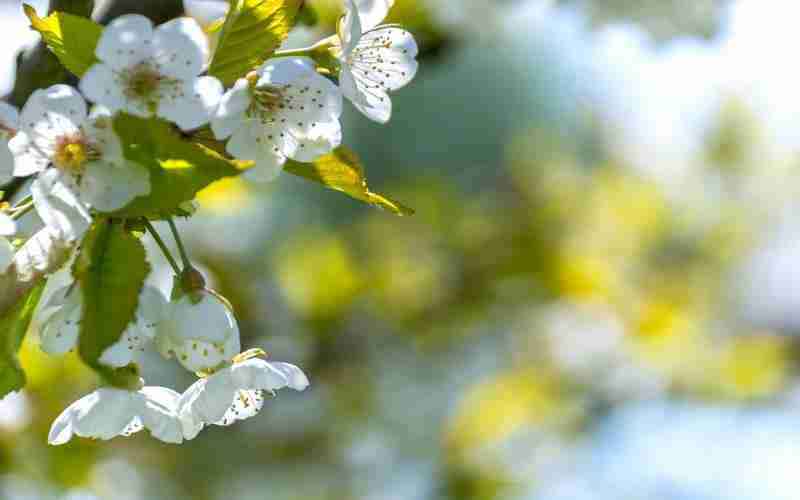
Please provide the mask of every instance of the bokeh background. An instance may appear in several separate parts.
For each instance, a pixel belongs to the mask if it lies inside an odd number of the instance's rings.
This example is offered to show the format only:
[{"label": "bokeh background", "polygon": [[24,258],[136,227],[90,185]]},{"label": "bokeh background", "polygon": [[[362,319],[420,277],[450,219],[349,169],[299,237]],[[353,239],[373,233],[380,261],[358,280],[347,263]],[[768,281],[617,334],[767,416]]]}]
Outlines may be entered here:
[{"label": "bokeh background", "polygon": [[[396,500],[786,500],[799,498],[800,436],[800,221],[796,199],[800,190],[799,3],[789,0],[669,0],[559,1],[397,0],[390,19],[406,24],[422,44],[418,79],[394,95],[395,117],[388,126],[372,125],[348,106],[344,117],[346,141],[364,158],[371,186],[417,209],[414,217],[398,218],[287,175],[267,187],[236,180],[213,185],[201,195],[198,216],[180,224],[194,258],[236,309],[246,347],[262,346],[276,359],[300,364],[313,381],[306,393],[282,393],[256,417],[229,428],[210,428],[182,447],[162,444],[145,435],[105,442],[77,440],[59,448],[46,446],[48,425],[66,405],[95,387],[98,380],[73,357],[51,358],[41,352],[33,331],[21,352],[29,387],[0,401],[0,497],[9,499]],[[11,90],[16,44],[34,43],[16,1],[7,0],[0,7],[3,38],[1,91]],[[316,23],[293,37],[293,44],[330,33],[339,13],[337,0],[310,0]],[[187,387],[193,376],[155,358],[145,367],[149,384]],[[153,283],[168,288],[169,275],[155,250]]]}]

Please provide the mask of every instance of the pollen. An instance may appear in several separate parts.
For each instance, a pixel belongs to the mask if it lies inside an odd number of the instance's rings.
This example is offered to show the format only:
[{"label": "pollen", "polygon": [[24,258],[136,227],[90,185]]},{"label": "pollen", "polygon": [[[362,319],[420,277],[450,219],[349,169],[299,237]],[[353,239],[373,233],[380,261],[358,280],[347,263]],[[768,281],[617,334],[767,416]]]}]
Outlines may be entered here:
[{"label": "pollen", "polygon": [[53,162],[57,168],[74,174],[78,174],[82,172],[85,165],[93,155],[89,146],[80,138],[69,137],[64,139],[57,144]]},{"label": "pollen", "polygon": [[159,89],[162,79],[161,74],[154,70],[148,65],[143,64],[136,67],[130,73],[126,87],[126,92],[130,97],[145,98],[153,96]]}]

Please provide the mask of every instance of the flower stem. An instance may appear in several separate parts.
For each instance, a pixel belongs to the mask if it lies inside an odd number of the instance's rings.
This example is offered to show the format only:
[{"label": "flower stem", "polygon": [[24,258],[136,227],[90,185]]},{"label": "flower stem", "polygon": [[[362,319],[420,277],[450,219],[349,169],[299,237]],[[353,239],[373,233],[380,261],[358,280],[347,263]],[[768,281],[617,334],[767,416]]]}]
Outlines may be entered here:
[{"label": "flower stem", "polygon": [[304,47],[306,48],[294,49],[289,49],[281,51],[277,51],[271,56],[276,58],[279,57],[304,57],[302,56],[310,57],[315,47]]},{"label": "flower stem", "polygon": [[12,219],[17,220],[21,218],[29,212],[34,208],[34,204],[31,196],[27,196],[16,205],[10,210]]},{"label": "flower stem", "polygon": [[193,268],[186,251],[177,229],[176,225],[171,217],[168,217],[167,220],[171,230],[174,238],[178,247],[179,253],[185,270]]},{"label": "flower stem", "polygon": [[333,45],[333,37],[329,37],[318,42],[311,46],[302,48],[293,49],[289,49],[281,51],[277,51],[270,57],[309,57],[313,59],[316,59],[315,55],[317,55],[327,51]]},{"label": "flower stem", "polygon": [[172,268],[176,276],[179,276],[181,274],[181,270],[174,259],[166,245],[149,220],[144,217],[143,221],[146,228],[153,238],[159,247],[162,253]]}]

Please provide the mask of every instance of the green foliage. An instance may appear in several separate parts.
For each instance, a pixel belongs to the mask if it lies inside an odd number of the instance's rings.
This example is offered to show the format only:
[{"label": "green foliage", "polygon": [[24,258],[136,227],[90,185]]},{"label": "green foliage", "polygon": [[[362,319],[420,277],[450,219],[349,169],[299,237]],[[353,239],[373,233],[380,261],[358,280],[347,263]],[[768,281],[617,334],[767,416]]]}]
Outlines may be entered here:
[{"label": "green foliage", "polygon": [[366,181],[363,167],[359,158],[353,151],[346,147],[341,146],[332,152],[322,156],[310,163],[301,163],[293,161],[286,162],[285,170],[290,173],[320,183],[327,187],[344,193],[354,198],[384,209],[388,210],[396,215],[403,216],[412,215],[414,211],[398,202],[370,191]]},{"label": "green foliage", "polygon": [[132,203],[118,211],[115,215],[125,217],[137,217],[146,216],[152,219],[184,213],[180,208],[180,204],[194,199],[197,192],[219,179],[240,174],[242,170],[237,167],[237,162],[230,160],[210,149],[185,138],[168,123],[158,119],[144,119],[121,113],[114,118],[114,129],[123,143],[125,157],[129,160],[147,167],[150,171],[151,190],[149,195],[136,198]]},{"label": "green foliage", "polygon": [[124,222],[107,219],[98,219],[86,234],[74,266],[73,272],[83,294],[79,344],[79,354],[84,361],[107,379],[112,385],[127,386],[136,381],[135,370],[126,369],[112,370],[100,364],[98,360],[105,350],[118,341],[124,331],[133,320],[138,306],[140,292],[151,267],[146,259],[145,249],[139,239],[126,230]]},{"label": "green foliage", "polygon": [[102,26],[86,18],[60,12],[56,12],[44,18],[38,16],[33,7],[26,4],[23,8],[31,23],[31,27],[42,35],[43,41],[69,71],[80,77],[97,61],[94,52],[102,32]]},{"label": "green foliage", "polygon": [[33,288],[12,308],[0,318],[0,399],[12,391],[21,389],[25,383],[25,376],[17,360],[17,353],[41,297],[46,281],[43,280]]},{"label": "green foliage", "polygon": [[232,0],[230,11],[222,28],[219,43],[209,69],[209,74],[218,78],[226,85],[230,85],[250,71],[255,69],[271,56],[287,36],[293,26],[302,0]]}]

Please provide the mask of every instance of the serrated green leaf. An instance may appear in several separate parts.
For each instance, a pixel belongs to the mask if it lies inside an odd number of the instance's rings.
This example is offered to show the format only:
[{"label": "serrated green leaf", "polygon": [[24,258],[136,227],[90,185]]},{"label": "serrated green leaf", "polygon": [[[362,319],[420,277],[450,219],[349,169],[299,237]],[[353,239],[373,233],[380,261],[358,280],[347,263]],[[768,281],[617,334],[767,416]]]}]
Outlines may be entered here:
[{"label": "serrated green leaf", "polygon": [[151,190],[149,195],[136,198],[128,205],[113,215],[125,217],[137,217],[146,216],[152,219],[181,213],[180,205],[193,199],[197,192],[219,179],[237,175],[242,172],[237,163],[206,147],[184,138],[175,128],[165,121],[157,119],[144,119],[120,113],[114,119],[114,129],[123,143],[124,154],[127,159],[145,166],[150,170],[150,178]]},{"label": "serrated green leaf", "polygon": [[84,238],[80,252],[73,267],[73,273],[80,286],[82,297],[82,310],[79,334],[79,354],[84,361],[106,378],[110,384],[125,386],[132,382],[130,370],[113,370],[100,364],[98,360],[104,351],[119,340],[124,331],[133,320],[138,306],[140,292],[151,267],[146,259],[145,249],[140,240],[126,230],[124,222],[107,219],[101,219],[94,223]]},{"label": "serrated green leaf", "polygon": [[341,146],[330,153],[322,156],[311,163],[301,163],[289,160],[283,168],[289,173],[320,183],[327,187],[344,193],[354,198],[384,209],[388,210],[396,215],[403,216],[413,215],[414,210],[384,196],[373,192],[368,187],[361,162],[357,155],[347,147]]},{"label": "serrated green leaf", "polygon": [[97,60],[95,54],[95,49],[102,33],[102,26],[86,18],[60,12],[55,12],[44,18],[38,16],[34,8],[26,4],[23,7],[33,29],[40,33],[44,42],[66,68],[78,77],[82,76]]},{"label": "serrated green leaf", "polygon": [[209,75],[219,78],[227,87],[259,66],[271,56],[287,36],[294,24],[302,0],[231,0],[231,7],[221,31],[219,41],[209,69]]},{"label": "serrated green leaf", "polygon": [[5,314],[0,319],[0,400],[11,392],[21,389],[25,383],[25,375],[20,366],[16,356],[18,352],[40,299],[47,280],[42,280],[34,287]]}]

